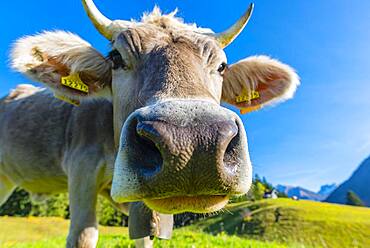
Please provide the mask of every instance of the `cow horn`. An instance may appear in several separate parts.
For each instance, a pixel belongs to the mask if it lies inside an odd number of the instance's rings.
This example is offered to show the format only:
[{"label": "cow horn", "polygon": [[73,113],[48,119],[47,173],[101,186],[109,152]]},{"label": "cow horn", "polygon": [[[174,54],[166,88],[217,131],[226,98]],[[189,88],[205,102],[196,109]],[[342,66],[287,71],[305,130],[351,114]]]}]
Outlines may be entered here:
[{"label": "cow horn", "polygon": [[254,8],[254,4],[252,2],[246,12],[235,24],[225,31],[217,34],[215,34],[215,36],[221,47],[224,48],[226,47],[233,42],[233,41],[241,32],[247,24],[252,14]]},{"label": "cow horn", "polygon": [[109,40],[111,40],[113,35],[113,31],[110,27],[112,23],[112,21],[106,17],[98,10],[96,6],[93,2],[92,0],[82,0],[83,5],[86,12],[87,12],[88,16],[98,31],[105,37]]}]

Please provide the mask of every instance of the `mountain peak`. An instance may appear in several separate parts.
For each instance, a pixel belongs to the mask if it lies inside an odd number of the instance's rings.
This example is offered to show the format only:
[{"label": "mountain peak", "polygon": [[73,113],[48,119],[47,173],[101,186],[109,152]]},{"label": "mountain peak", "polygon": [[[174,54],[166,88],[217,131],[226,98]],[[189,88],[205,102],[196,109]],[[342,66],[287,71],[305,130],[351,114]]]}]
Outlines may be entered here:
[{"label": "mountain peak", "polygon": [[276,188],[279,192],[285,193],[288,197],[292,197],[295,196],[299,198],[300,199],[305,199],[317,201],[321,201],[327,198],[328,195],[335,190],[337,186],[336,185],[335,183],[331,184],[322,185],[319,191],[318,192],[314,192],[299,186],[291,186],[277,185]]},{"label": "mountain peak", "polygon": [[348,191],[352,191],[359,196],[366,206],[370,206],[370,189],[368,181],[369,181],[370,169],[370,157],[369,157],[363,161],[349,179],[340,185],[337,189],[333,191],[325,201],[333,203],[337,203],[344,204],[346,203],[346,196]]},{"label": "mountain peak", "polygon": [[334,183],[330,184],[322,185],[320,189],[317,193],[321,195],[326,196],[330,195],[337,187],[338,186]]},{"label": "mountain peak", "polygon": [[321,201],[326,198],[327,195],[325,196],[306,189],[299,186],[291,186],[277,185],[276,188],[279,192],[285,193],[288,197],[291,197],[295,196],[299,198],[300,199],[304,199],[317,201]]}]

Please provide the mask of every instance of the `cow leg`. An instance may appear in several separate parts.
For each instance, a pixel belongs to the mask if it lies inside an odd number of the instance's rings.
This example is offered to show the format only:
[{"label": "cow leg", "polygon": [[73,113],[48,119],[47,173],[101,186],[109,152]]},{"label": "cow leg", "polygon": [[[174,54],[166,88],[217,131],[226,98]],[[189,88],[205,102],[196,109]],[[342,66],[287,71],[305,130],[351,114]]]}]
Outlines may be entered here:
[{"label": "cow leg", "polygon": [[[129,216],[129,213],[130,203],[123,203],[121,204],[114,202],[110,194],[110,190],[106,189],[102,191],[101,190],[100,195],[101,195],[107,199],[112,205],[112,206],[126,215]],[[150,238],[150,230],[148,233],[143,236],[143,238],[135,239],[135,247],[138,248],[152,248],[153,246],[153,239]],[[138,204],[136,203],[131,203],[134,204]],[[149,235],[146,237],[144,236]],[[141,224],[140,222],[139,225]]]},{"label": "cow leg", "polygon": [[[128,203],[124,203],[120,204],[115,202],[110,195],[110,190],[103,190],[100,194],[108,200],[117,210],[122,212],[128,216],[130,209],[131,215],[131,220],[134,219],[134,221],[129,222],[129,230],[131,238],[135,240],[135,248],[153,248],[153,239],[154,233],[158,233],[158,231],[153,230],[152,225],[153,227],[152,220],[152,211],[147,208],[142,202]],[[172,233],[172,222],[169,228],[170,228]]]},{"label": "cow leg", "polygon": [[136,239],[135,242],[135,247],[138,248],[152,248],[153,246],[153,238],[152,240],[149,236],[141,239]]},{"label": "cow leg", "polygon": [[0,174],[0,207],[3,203],[7,202],[6,201],[13,191],[15,187],[14,183],[9,180],[5,175]]},{"label": "cow leg", "polygon": [[67,243],[67,248],[95,248],[98,241],[98,225],[96,215],[96,207],[98,190],[97,175],[93,169],[91,172],[89,167],[80,166],[75,165],[73,171],[69,176],[69,197],[71,221]]},{"label": "cow leg", "polygon": [[136,247],[144,248],[148,248],[153,246],[153,238],[156,237],[162,239],[170,239],[172,234],[173,226],[173,215],[160,214],[150,209],[142,202],[135,202],[130,204],[129,230],[129,234],[130,238],[135,240]]},{"label": "cow leg", "polygon": [[153,215],[151,210],[147,208],[143,202],[134,202],[130,204],[129,213],[130,211],[129,224],[129,233],[130,239],[135,239],[135,248],[153,248],[153,237],[157,230],[154,230],[157,228],[153,228]]}]

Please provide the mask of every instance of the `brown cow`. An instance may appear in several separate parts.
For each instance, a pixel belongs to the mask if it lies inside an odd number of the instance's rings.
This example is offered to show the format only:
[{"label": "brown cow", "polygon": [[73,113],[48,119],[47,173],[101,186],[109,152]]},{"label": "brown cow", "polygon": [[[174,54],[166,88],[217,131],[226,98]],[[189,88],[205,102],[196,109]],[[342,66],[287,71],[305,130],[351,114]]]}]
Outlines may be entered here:
[{"label": "brown cow", "polygon": [[[248,153],[246,134],[242,122],[238,115],[219,105],[224,102],[234,105],[246,112],[279,102],[292,97],[299,83],[298,77],[290,67],[267,57],[251,57],[229,66],[223,49],[239,34],[248,21],[252,10],[252,5],[240,20],[225,32],[215,34],[211,30],[185,24],[172,13],[163,16],[157,8],[150,14],[144,16],[140,22],[111,21],[100,13],[91,0],[85,0],[83,4],[90,18],[98,30],[111,42],[112,50],[108,57],[104,57],[89,44],[74,34],[60,31],[46,32],[17,40],[11,54],[13,68],[48,87],[51,91],[30,86],[21,85],[0,103],[0,203],[4,202],[16,185],[36,194],[49,194],[68,190],[70,198],[71,223],[67,247],[95,247],[98,237],[95,207],[98,193],[104,195],[119,208],[126,210],[123,203],[143,201],[150,209],[166,214],[180,213],[185,211],[200,212],[216,211],[224,207],[230,196],[246,193],[251,185],[251,165]],[[51,92],[66,102],[56,99]]]}]

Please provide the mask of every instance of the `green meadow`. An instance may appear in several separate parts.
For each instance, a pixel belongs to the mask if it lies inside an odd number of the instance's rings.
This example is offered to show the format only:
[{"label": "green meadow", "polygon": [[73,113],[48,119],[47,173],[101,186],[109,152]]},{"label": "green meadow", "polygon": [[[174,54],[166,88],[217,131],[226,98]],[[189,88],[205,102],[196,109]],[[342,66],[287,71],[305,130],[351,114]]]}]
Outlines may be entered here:
[{"label": "green meadow", "polygon": [[[34,217],[24,218],[2,217],[0,220],[0,247],[5,248],[57,248],[64,247],[68,228],[69,221],[58,218],[43,217],[39,218]],[[235,236],[231,236],[224,234],[213,235],[195,231],[184,229],[176,229],[173,238],[171,241],[155,240],[155,247],[233,247],[251,247],[274,248],[287,247],[276,243],[269,243],[252,240],[248,240]],[[100,237],[98,247],[105,248],[134,247],[134,242],[128,239],[128,229],[124,227],[104,227],[100,226]]]},{"label": "green meadow", "polygon": [[[263,248],[298,247],[304,248],[309,247],[370,247],[370,209],[366,208],[346,206],[308,201],[295,201],[288,199],[279,199],[277,200],[265,200],[254,202],[244,202],[229,205],[223,213],[204,219],[189,226],[174,230],[173,240],[167,241],[155,240],[155,247],[259,247]],[[51,248],[64,247],[69,221],[59,218],[39,218],[33,217],[25,218],[3,217],[0,220],[0,247],[11,248],[23,248],[27,247],[40,248]],[[106,248],[121,247],[134,247],[134,243],[128,239],[128,229],[123,227],[100,227],[100,237],[98,247]]]},{"label": "green meadow", "polygon": [[189,228],[213,234],[224,233],[231,235],[236,235],[241,238],[265,241],[272,241],[285,244],[300,244],[309,247],[370,247],[370,208],[357,207],[301,200],[297,201],[282,198],[275,200],[264,200],[251,203],[240,203],[229,205],[223,214],[199,222]]}]

